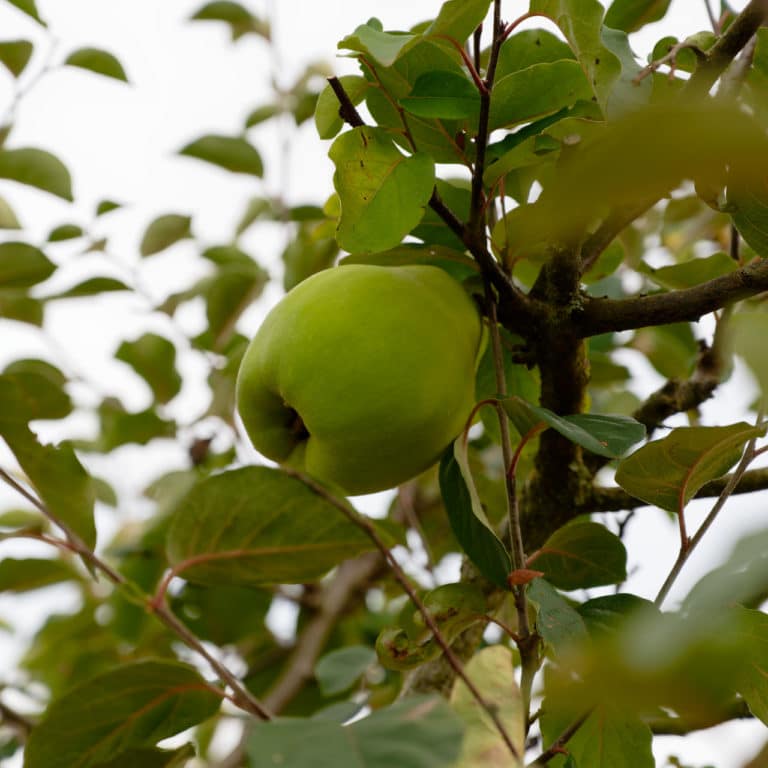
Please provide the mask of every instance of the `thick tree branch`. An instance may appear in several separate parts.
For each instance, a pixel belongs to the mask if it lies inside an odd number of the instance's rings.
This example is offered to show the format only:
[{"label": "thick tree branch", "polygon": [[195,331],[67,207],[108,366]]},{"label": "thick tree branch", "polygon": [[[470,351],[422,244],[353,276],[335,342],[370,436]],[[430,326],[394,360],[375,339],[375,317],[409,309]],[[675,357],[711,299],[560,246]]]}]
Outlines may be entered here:
[{"label": "thick tree branch", "polygon": [[751,0],[724,33],[707,53],[705,58],[697,67],[687,84],[685,90],[687,95],[700,96],[706,94],[739,53],[756,33],[758,29],[768,18],[768,0]]},{"label": "thick tree branch", "polygon": [[739,300],[754,296],[768,289],[768,260],[760,260],[741,269],[692,288],[619,300],[584,296],[582,306],[574,312],[574,325],[579,336],[583,338],[614,331],[620,331],[687,321],[696,321],[702,316]]}]

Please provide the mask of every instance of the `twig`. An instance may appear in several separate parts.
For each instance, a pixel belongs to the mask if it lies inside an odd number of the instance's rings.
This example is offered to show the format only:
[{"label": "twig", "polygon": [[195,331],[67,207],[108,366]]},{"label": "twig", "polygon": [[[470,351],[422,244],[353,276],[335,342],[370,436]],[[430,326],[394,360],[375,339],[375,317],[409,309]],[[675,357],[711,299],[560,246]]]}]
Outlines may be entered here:
[{"label": "twig", "polygon": [[462,664],[443,635],[434,619],[410,583],[408,578],[372,523],[365,517],[336,497],[321,485],[304,473],[285,467],[284,471],[303,482],[308,488],[335,507],[368,536],[385,559],[393,575],[421,615],[454,672],[467,687],[471,694],[491,719],[513,757],[519,758],[520,756],[506,729],[500,719],[495,707],[488,702],[467,674]]},{"label": "twig", "polygon": [[575,734],[588,718],[593,710],[589,710],[578,718],[562,732],[558,738],[540,755],[532,762],[527,765],[526,768],[536,768],[549,762],[555,757],[564,753],[564,748],[567,743]]},{"label": "twig", "polygon": [[681,546],[678,557],[658,593],[654,601],[657,607],[661,607],[672,586],[679,575],[688,558],[711,526],[756,454],[755,450],[756,436],[750,440],[739,464],[710,511],[694,535],[688,542]]}]

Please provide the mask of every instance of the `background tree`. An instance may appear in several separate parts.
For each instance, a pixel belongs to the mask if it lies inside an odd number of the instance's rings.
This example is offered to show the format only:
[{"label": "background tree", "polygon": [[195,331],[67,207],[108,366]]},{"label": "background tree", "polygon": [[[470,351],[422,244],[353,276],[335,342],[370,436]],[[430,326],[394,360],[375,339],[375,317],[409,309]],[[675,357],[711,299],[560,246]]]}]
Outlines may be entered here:
[{"label": "background tree", "polygon": [[[30,766],[406,766],[651,766],[654,735],[685,734],[743,717],[767,723],[766,531],[745,537],[674,605],[667,596],[696,548],[733,494],[758,492],[768,485],[766,470],[750,467],[763,451],[766,428],[759,396],[745,387],[730,390],[749,420],[730,422],[705,406],[732,374],[734,359],[747,361],[762,391],[768,376],[760,343],[767,320],[759,299],[768,286],[765,97],[768,4],[760,0],[711,12],[712,31],[660,40],[645,65],[630,50],[627,35],[666,16],[670,2],[532,0],[526,10],[489,0],[449,0],[407,32],[385,32],[386,19],[363,23],[338,43],[359,64],[359,73],[338,78],[315,64],[286,85],[273,50],[272,94],[248,113],[239,132],[202,132],[179,148],[179,154],[257,180],[266,174],[257,139],[270,125],[282,136],[312,120],[336,167],[335,195],[300,205],[268,191],[248,198],[232,233],[211,242],[200,236],[194,215],[172,209],[145,222],[135,259],[116,256],[110,227],[124,207],[107,195],[95,202],[91,221],[64,217],[43,239],[22,230],[16,211],[27,187],[71,202],[71,172],[48,148],[27,146],[16,123],[29,93],[67,67],[126,82],[124,64],[102,47],[55,45],[33,0],[8,0],[30,25],[30,39],[0,41],[0,61],[18,86],[8,106],[0,156],[0,178],[13,182],[0,204],[0,313],[4,338],[47,338],[60,304],[84,299],[108,320],[116,296],[128,293],[157,324],[148,332],[126,331],[113,356],[143,379],[152,404],[131,408],[74,360],[12,354],[0,375],[1,478],[14,497],[1,516],[0,588],[26,603],[48,586],[67,584],[73,609],[48,615],[0,695],[2,755]],[[489,340],[476,377],[476,417],[433,469],[397,488],[384,520],[373,520],[302,472],[255,466],[234,414],[234,384],[254,304],[271,279],[249,251],[257,239],[281,239],[284,289],[335,263],[435,264],[465,286],[482,310]],[[636,509],[651,506],[668,513],[678,533],[678,559],[664,563],[652,547],[629,555],[656,572],[660,589],[641,596],[628,591],[626,534]],[[158,445],[172,452],[177,464],[143,488],[148,514],[126,514],[126,500],[102,477],[126,457],[153,467]],[[191,22],[223,24],[235,41],[255,35],[270,50],[270,22],[241,3],[210,2],[192,10]],[[638,397],[630,350],[667,379],[657,391]],[[206,405],[190,416],[174,407],[199,371],[206,380]],[[156,295],[153,265],[186,247],[162,296]],[[290,604],[297,624],[288,643],[275,635],[269,613]],[[445,577],[452,552],[462,554],[461,574]],[[370,195],[392,195],[399,205],[371,206]],[[702,519],[688,513],[694,496],[707,506]],[[203,330],[188,331],[195,312],[205,316]],[[308,543],[334,554],[308,556]]]}]

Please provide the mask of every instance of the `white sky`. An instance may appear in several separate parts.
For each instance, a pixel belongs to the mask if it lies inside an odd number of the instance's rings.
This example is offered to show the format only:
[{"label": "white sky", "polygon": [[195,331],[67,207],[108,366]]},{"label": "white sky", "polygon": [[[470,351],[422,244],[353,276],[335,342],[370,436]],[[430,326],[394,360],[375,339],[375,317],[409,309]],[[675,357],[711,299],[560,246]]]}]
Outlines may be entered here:
[{"label": "white sky", "polygon": [[[47,74],[21,101],[9,147],[32,146],[53,150],[73,171],[76,203],[72,206],[42,193],[0,180],[0,195],[13,204],[31,242],[42,242],[52,227],[63,222],[90,223],[96,202],[107,196],[130,205],[95,224],[94,232],[111,235],[110,256],[80,256],[70,243],[46,249],[50,256],[67,267],[51,286],[70,285],[95,272],[121,277],[136,268],[139,238],[150,218],[167,211],[193,214],[195,231],[207,245],[228,240],[249,196],[282,190],[291,202],[321,202],[331,189],[332,168],[326,156],[328,143],[317,139],[311,122],[291,138],[288,167],[279,168],[283,133],[270,125],[251,134],[270,172],[265,182],[240,177],[174,154],[183,144],[207,132],[238,134],[246,115],[269,97],[268,76],[274,70],[282,84],[290,84],[309,61],[327,61],[340,74],[357,71],[353,62],[336,57],[336,41],[374,14],[389,28],[405,28],[437,12],[438,0],[281,0],[244,2],[258,13],[272,13],[278,52],[273,60],[262,40],[248,37],[231,46],[224,24],[184,22],[204,0],[38,0],[38,7],[58,42],[52,60],[60,62],[71,49],[92,44],[115,53],[126,68],[131,86],[69,68]],[[12,359],[33,354],[48,358],[70,373],[85,374],[90,386],[77,390],[87,398],[91,389],[120,396],[129,408],[146,407],[148,394],[141,382],[111,357],[120,340],[152,329],[170,336],[184,350],[178,331],[163,317],[147,317],[147,303],[120,295],[54,304],[48,314],[49,343],[42,345],[37,331],[0,320],[0,369]],[[630,529],[629,550],[647,559],[628,587],[641,594],[653,595],[677,553],[676,529],[662,513],[643,509]],[[673,753],[726,768],[737,768],[752,752],[763,727],[741,723],[714,729],[690,739],[663,739],[656,756]],[[742,531],[763,526],[759,496],[732,502],[688,566],[669,604],[686,592],[702,572],[721,559]],[[180,449],[165,446],[117,450],[95,468],[128,495],[127,515],[143,512],[135,492],[158,473],[158,465],[184,463]],[[139,266],[142,282],[155,299],[194,281],[188,262],[195,246],[185,242]],[[669,18],[632,37],[635,51],[644,58],[663,33],[681,36],[709,28],[703,0],[673,0]],[[47,58],[48,34],[11,6],[0,1],[1,39],[28,38],[37,43],[31,71]],[[204,402],[204,370],[196,358],[181,356],[186,388],[170,409],[176,417],[191,419]],[[741,417],[748,381],[740,371],[723,389],[717,406],[708,403],[704,411],[723,424]],[[45,596],[36,597],[34,610],[21,616],[18,602],[0,595],[0,614],[29,631],[47,611],[63,608],[60,595]],[[282,244],[279,235],[258,226],[242,242],[274,274]],[[276,284],[240,324],[250,334],[280,292]],[[0,674],[11,672],[18,648],[0,635]],[[12,78],[0,71],[0,116],[13,99]],[[194,309],[179,317],[187,332],[199,330],[204,318]],[[523,0],[506,0],[504,12],[508,19],[527,10]],[[18,499],[0,487],[0,509],[18,505]],[[649,392],[661,380],[645,370],[643,387]],[[692,503],[692,519],[706,512],[707,504]],[[365,509],[381,508],[383,496],[366,500]],[[0,449],[0,462],[7,466],[9,456]],[[99,520],[109,526],[109,513]],[[61,437],[54,429],[48,439]]]}]

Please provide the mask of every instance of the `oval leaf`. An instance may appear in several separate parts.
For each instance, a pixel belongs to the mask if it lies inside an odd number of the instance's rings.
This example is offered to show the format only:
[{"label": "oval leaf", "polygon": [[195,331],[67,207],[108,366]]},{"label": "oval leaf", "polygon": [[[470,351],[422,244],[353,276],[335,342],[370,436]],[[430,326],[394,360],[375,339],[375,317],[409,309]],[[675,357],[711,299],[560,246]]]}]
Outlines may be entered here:
[{"label": "oval leaf", "polygon": [[546,581],[542,578],[535,578],[526,588],[527,598],[537,607],[536,622],[536,629],[542,639],[557,652],[582,642],[587,636],[587,630],[584,621],[577,611]]},{"label": "oval leaf", "polygon": [[40,249],[22,242],[9,242],[0,244],[0,288],[27,288],[45,280],[52,275],[55,270],[55,266]]},{"label": "oval leaf", "polygon": [[48,192],[69,201],[73,201],[70,173],[61,161],[49,152],[33,148],[22,148],[20,149],[0,149],[0,177],[16,181]]},{"label": "oval leaf", "polygon": [[201,137],[179,150],[179,154],[199,159],[233,172],[253,175],[259,177],[263,176],[263,166],[260,154],[248,141],[239,137],[231,137],[211,134]]},{"label": "oval leaf", "polygon": [[98,74],[128,83],[127,76],[121,63],[114,55],[101,49],[90,47],[85,47],[74,51],[68,55],[64,62],[65,65],[85,69]]},{"label": "oval leaf", "polygon": [[397,245],[421,220],[434,187],[434,163],[429,155],[420,152],[406,158],[397,148],[384,129],[361,127],[338,136],[328,154],[336,166],[334,185],[340,197],[342,209],[337,234],[339,245],[350,253],[382,251]]},{"label": "oval leaf", "polygon": [[33,52],[33,44],[27,40],[11,40],[7,41],[0,41],[0,60],[13,75],[17,77],[23,72],[29,61]]},{"label": "oval leaf", "polygon": [[562,590],[572,590],[618,583],[627,578],[626,568],[627,552],[621,540],[602,525],[592,522],[575,522],[562,527],[550,536],[538,552],[528,559],[528,564],[543,572],[548,582]]},{"label": "oval leaf", "polygon": [[511,570],[511,559],[504,545],[498,537],[486,516],[472,479],[467,460],[466,451],[461,448],[461,436],[444,454],[440,464],[439,473],[440,490],[453,532],[466,554],[484,576],[498,586],[508,590],[507,578]]},{"label": "oval leaf", "polygon": [[115,353],[115,357],[131,366],[149,385],[157,402],[166,403],[179,393],[182,383],[181,377],[175,367],[176,353],[175,345],[165,338],[153,333],[146,333],[134,341],[124,341]]},{"label": "oval leaf", "polygon": [[366,646],[355,645],[337,649],[323,656],[315,666],[315,675],[324,696],[331,696],[348,690],[366,671],[376,661],[376,654],[374,650]]},{"label": "oval leaf", "polygon": [[678,512],[708,482],[723,475],[739,461],[745,445],[752,438],[765,434],[765,428],[754,427],[742,422],[733,425],[721,427],[683,427],[675,429],[666,438],[647,444],[619,464],[615,479],[622,488],[633,496],[670,512]]},{"label": "oval leaf", "polygon": [[648,24],[661,20],[665,16],[672,0],[614,0],[605,16],[604,25],[613,29],[623,30],[628,33],[633,32]]},{"label": "oval leaf", "polygon": [[153,220],[146,229],[140,245],[140,253],[144,257],[163,251],[180,240],[191,237],[191,217],[177,214],[165,214]]},{"label": "oval leaf", "polygon": [[131,748],[149,746],[201,722],[216,713],[221,703],[221,697],[192,667],[172,662],[146,661],[119,667],[80,684],[50,704],[41,722],[33,729],[25,750],[25,768],[87,768],[100,765]]},{"label": "oval leaf", "polygon": [[[515,678],[515,672],[511,650],[503,645],[496,645],[479,650],[464,668],[470,679],[482,693],[484,699],[496,712],[519,755],[525,755],[524,713],[521,693]],[[455,768],[521,768],[523,763],[512,758],[508,747],[503,740],[488,715],[461,679],[457,679],[450,696],[451,706],[465,724],[465,735],[462,747],[462,754]]]},{"label": "oval leaf", "polygon": [[41,18],[37,9],[35,0],[8,0],[11,4],[43,26],[48,26]]},{"label": "oval leaf", "polygon": [[77,578],[77,574],[70,566],[59,560],[30,558],[24,559],[4,558],[0,563],[0,592],[8,592],[19,593],[37,589]]},{"label": "oval leaf", "polygon": [[420,75],[408,97],[401,99],[402,106],[409,112],[421,117],[443,119],[461,119],[475,117],[479,114],[480,97],[476,87],[468,78],[451,71],[432,71]]},{"label": "oval leaf", "polygon": [[184,577],[196,582],[211,584],[224,583],[248,586],[276,583],[301,583],[315,580],[343,560],[373,547],[370,540],[337,509],[298,480],[280,471],[264,467],[245,467],[205,479],[180,503],[171,523],[167,543],[169,559],[173,565],[195,561],[183,571]]}]

